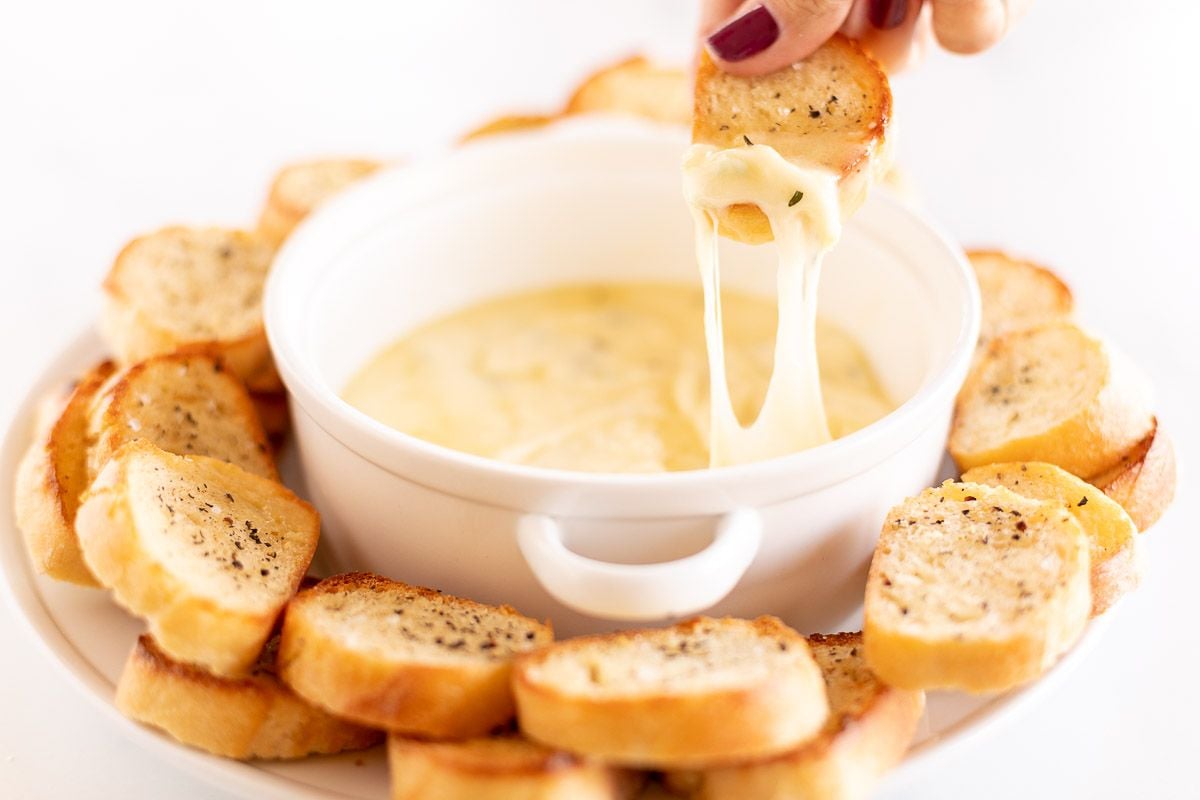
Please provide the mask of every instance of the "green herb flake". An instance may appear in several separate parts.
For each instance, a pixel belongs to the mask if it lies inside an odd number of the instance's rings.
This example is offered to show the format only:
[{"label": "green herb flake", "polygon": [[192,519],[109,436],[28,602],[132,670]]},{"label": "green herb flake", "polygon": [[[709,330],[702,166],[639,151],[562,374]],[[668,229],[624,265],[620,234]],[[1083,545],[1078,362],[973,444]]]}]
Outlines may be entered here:
[{"label": "green herb flake", "polygon": [[793,207],[802,200],[804,196],[804,191],[796,190],[790,199],[788,203],[788,207]]}]

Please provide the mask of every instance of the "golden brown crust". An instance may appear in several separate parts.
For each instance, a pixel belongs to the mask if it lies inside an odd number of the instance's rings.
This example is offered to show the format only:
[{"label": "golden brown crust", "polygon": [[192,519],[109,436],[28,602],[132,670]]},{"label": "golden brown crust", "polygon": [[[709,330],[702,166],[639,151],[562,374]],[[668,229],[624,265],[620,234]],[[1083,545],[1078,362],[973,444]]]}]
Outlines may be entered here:
[{"label": "golden brown crust", "polygon": [[556,115],[544,114],[509,114],[493,118],[475,127],[461,137],[460,143],[465,143],[479,139],[501,134],[538,129],[546,126],[560,118]]},{"label": "golden brown crust", "polygon": [[552,750],[520,738],[510,736],[452,742],[434,742],[414,740],[392,735],[387,741],[393,800],[424,800],[429,797],[444,800],[528,800],[532,798],[559,798],[575,800],[615,800],[631,797],[642,782],[634,773],[616,769],[560,751]]},{"label": "golden brown crust", "polygon": [[1170,439],[1155,418],[1151,431],[1112,468],[1094,477],[1089,481],[1122,506],[1142,532],[1148,529],[1158,520],[1174,499],[1176,484],[1176,463],[1174,449]]},{"label": "golden brown crust", "polygon": [[84,374],[76,383],[64,404],[52,403],[57,408],[47,410],[58,415],[38,421],[40,429],[18,468],[14,493],[15,514],[18,527],[24,535],[31,560],[38,571],[54,578],[87,586],[99,585],[84,560],[74,528],[74,522],[80,498],[88,483],[87,456],[87,420],[92,401],[116,368],[112,362],[104,361]]},{"label": "golden brown crust", "polygon": [[287,394],[283,392],[252,392],[250,398],[261,426],[265,434],[278,449],[281,439],[287,435],[291,427],[291,420]]},{"label": "golden brown crust", "polygon": [[[337,595],[349,592],[366,596],[402,591],[448,603],[455,611],[468,616],[479,611],[513,617],[538,629],[546,639],[551,635],[547,626],[540,626],[507,606],[492,607],[364,573],[351,573],[332,577],[292,598],[285,615],[278,662],[282,679],[303,698],[342,717],[395,732],[435,738],[460,739],[485,735],[512,718],[514,709],[509,683],[511,661],[497,656],[441,662],[421,661],[418,657],[389,650],[389,641],[347,642],[317,625],[325,611],[315,604],[322,595]],[[392,602],[381,596],[379,603]]]},{"label": "golden brown crust", "polygon": [[557,686],[551,678],[535,676],[550,657],[620,647],[640,639],[655,641],[669,631],[685,637],[714,625],[750,625],[758,635],[780,641],[782,649],[808,654],[805,639],[773,617],[761,617],[751,622],[730,619],[714,620],[700,617],[666,629],[649,629],[572,639],[519,657],[512,677],[521,732],[540,743],[634,767],[657,768],[687,768],[736,761],[786,751],[817,732],[828,715],[820,673],[810,657],[792,664],[790,670],[777,670],[754,684],[692,692],[598,696]]},{"label": "golden brown crust", "polygon": [[[746,140],[773,146],[781,155],[825,167],[840,175],[842,204],[846,214],[862,203],[868,185],[886,166],[887,143],[886,132],[890,124],[892,100],[888,77],[880,66],[858,43],[838,33],[804,61],[770,75],[746,78],[725,74],[704,51],[700,54],[695,83],[692,141],[722,147],[739,147]],[[769,222],[755,205],[733,205],[718,214],[719,231],[723,235],[752,245],[772,240]],[[778,91],[762,93],[771,82],[780,86]]]},{"label": "golden brown crust", "polygon": [[382,740],[382,733],[339,720],[302,702],[265,669],[243,678],[222,678],[171,658],[158,647],[150,636],[142,635],[134,646],[118,684],[115,704],[129,717],[161,729],[182,743],[222,756],[239,759],[296,759],[312,754],[325,754],[369,747]]}]

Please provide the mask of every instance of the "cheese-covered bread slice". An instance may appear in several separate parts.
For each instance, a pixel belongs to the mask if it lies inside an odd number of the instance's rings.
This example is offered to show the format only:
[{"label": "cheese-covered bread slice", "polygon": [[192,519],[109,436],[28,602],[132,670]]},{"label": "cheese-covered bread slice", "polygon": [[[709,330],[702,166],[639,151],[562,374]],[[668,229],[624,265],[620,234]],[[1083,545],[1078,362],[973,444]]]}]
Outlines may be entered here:
[{"label": "cheese-covered bread slice", "polygon": [[14,490],[14,507],[17,525],[24,536],[31,561],[38,571],[53,578],[87,586],[99,585],[84,561],[74,530],[74,523],[80,497],[89,484],[88,465],[88,416],[93,400],[116,367],[112,362],[105,361],[85,373],[63,397],[58,392],[42,404],[35,426],[34,439],[18,468]]},{"label": "cheese-covered bread slice", "polygon": [[1142,379],[1102,342],[1071,323],[1053,323],[1032,329],[1010,332],[992,340],[960,391],[948,446],[960,469],[1007,461],[1042,461],[1054,464],[1078,476],[1089,476],[1110,468],[1148,434],[1154,425]]},{"label": "cheese-covered bread slice", "polygon": [[453,742],[431,742],[391,735],[388,741],[388,750],[392,800],[576,800],[621,800],[632,797],[641,781],[631,772],[610,767],[599,762],[541,746],[517,736],[501,736]]},{"label": "cheese-covered bread slice", "polygon": [[100,329],[120,362],[127,365],[155,356],[185,350],[207,353],[222,359],[226,367],[250,386],[267,388],[278,384],[264,330],[261,309],[263,286],[275,250],[269,242],[254,233],[213,227],[201,228],[172,226],[134,240],[120,252],[103,285],[105,295]]},{"label": "cheese-covered bread slice", "polygon": [[602,113],[623,114],[661,122],[682,125],[690,124],[692,117],[692,102],[689,93],[689,78],[682,69],[657,65],[642,56],[635,56],[594,72],[579,84],[566,104],[565,114]]},{"label": "cheese-covered bread slice", "polygon": [[1156,419],[1151,431],[1113,467],[1092,477],[1089,481],[1124,508],[1140,531],[1144,532],[1154,524],[1174,499],[1176,483],[1176,465],[1174,449],[1170,439]]},{"label": "cheese-covered bread slice", "polygon": [[320,532],[317,511],[279,484],[212,457],[171,455],[143,439],[125,445],[113,455],[84,497],[74,522],[86,563],[101,584],[111,589],[118,604],[146,620],[157,645],[174,659],[198,665],[220,676],[241,676],[254,665],[281,610],[299,586],[312,559]]},{"label": "cheese-covered bread slice", "polygon": [[204,455],[232,463],[254,474],[277,480],[278,476],[270,448],[252,401],[244,386],[217,361],[209,356],[180,353],[149,358],[112,377],[94,403],[89,422],[89,474],[95,476],[123,445],[142,438],[175,455]]},{"label": "cheese-covered bread slice", "polygon": [[585,637],[565,641],[520,658],[513,676],[519,726],[525,735],[543,744],[625,765],[651,768],[696,767],[766,756],[792,749],[820,732],[828,711],[823,680],[804,638],[773,617],[762,617],[753,621],[701,617],[666,628]]},{"label": "cheese-covered bread slice", "polygon": [[[877,63],[855,42],[837,34],[802,61],[766,76],[742,77],[726,74],[702,51],[695,82],[692,142],[726,148],[750,143],[770,146],[786,159],[827,169],[839,176],[841,203],[845,214],[861,205],[870,181],[887,167],[886,134],[891,116],[891,93],[887,76]],[[718,213],[720,234],[753,245],[773,239],[768,220],[756,205],[733,205]]]},{"label": "cheese-covered bread slice", "polygon": [[282,633],[279,663],[281,678],[305,699],[342,717],[387,730],[421,737],[456,739],[482,736],[513,718],[513,703],[509,682],[513,656],[550,642],[551,628],[505,607],[493,607],[362,572],[332,577],[296,596],[288,605]]},{"label": "cheese-covered bread slice", "polygon": [[888,513],[870,568],[865,597],[864,651],[869,668],[886,684],[908,689],[958,689],[976,693],[1002,691],[1037,678],[1080,638],[1090,614],[1088,537],[1071,513],[1060,505],[1022,496],[1006,488],[948,481],[901,503]]},{"label": "cheese-covered bread slice", "polygon": [[812,654],[822,673],[830,706],[830,715],[817,737],[792,751],[765,759],[700,771],[669,773],[666,782],[675,792],[696,800],[781,800],[785,798],[820,798],[824,800],[849,800],[869,797],[882,775],[901,761],[915,733],[924,709],[924,692],[888,687],[865,664],[861,632],[826,635],[816,634],[806,637]]},{"label": "cheese-covered bread slice", "polygon": [[273,246],[278,247],[299,223],[319,205],[351,184],[373,173],[383,165],[378,161],[360,158],[332,158],[300,162],[286,166],[277,173],[271,185],[266,203],[260,215],[257,233]]},{"label": "cheese-covered bread slice", "polygon": [[296,759],[315,754],[328,754],[370,747],[383,740],[383,734],[339,719],[302,701],[276,678],[274,666],[274,647],[269,645],[248,675],[238,678],[218,677],[190,664],[179,662],[162,651],[148,634],[140,636],[126,662],[117,687],[115,705],[127,717],[162,730],[182,743],[220,756],[237,759]]},{"label": "cheese-covered bread slice", "polygon": [[978,467],[963,473],[961,480],[967,482],[1006,487],[1021,495],[1054,503],[1068,510],[1079,523],[1088,538],[1093,615],[1101,614],[1123,595],[1137,587],[1141,571],[1136,526],[1121,506],[1094,486],[1054,465],[1041,462],[1013,462]]},{"label": "cheese-covered bread slice", "polygon": [[1074,312],[1074,299],[1069,287],[1052,271],[1030,261],[1015,258],[999,251],[973,250],[966,253],[980,286],[982,313],[980,343],[982,347],[1001,334],[1016,330],[1023,330],[1054,322],[1069,320]]}]

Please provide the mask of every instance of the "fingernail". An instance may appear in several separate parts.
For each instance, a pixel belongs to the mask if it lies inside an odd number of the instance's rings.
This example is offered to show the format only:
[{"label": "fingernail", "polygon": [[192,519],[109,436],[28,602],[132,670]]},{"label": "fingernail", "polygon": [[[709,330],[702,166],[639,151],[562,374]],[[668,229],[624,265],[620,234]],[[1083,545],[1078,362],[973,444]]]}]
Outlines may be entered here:
[{"label": "fingernail", "polygon": [[733,62],[743,60],[759,53],[771,46],[778,38],[780,30],[777,22],[768,10],[762,5],[758,5],[726,24],[707,39],[707,43],[715,55],[725,61]]},{"label": "fingernail", "polygon": [[870,0],[868,11],[868,15],[871,25],[877,29],[884,30],[894,29],[902,24],[907,16],[908,6],[908,0]]}]

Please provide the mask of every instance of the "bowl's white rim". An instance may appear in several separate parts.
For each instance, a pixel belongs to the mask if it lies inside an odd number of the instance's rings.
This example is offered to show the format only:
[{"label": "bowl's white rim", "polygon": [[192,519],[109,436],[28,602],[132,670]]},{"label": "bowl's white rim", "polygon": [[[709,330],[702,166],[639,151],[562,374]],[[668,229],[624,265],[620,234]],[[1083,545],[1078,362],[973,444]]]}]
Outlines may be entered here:
[{"label": "bowl's white rim", "polygon": [[[408,452],[422,460],[476,473],[483,479],[526,482],[549,487],[594,492],[606,490],[685,492],[715,486],[758,483],[798,474],[820,475],[824,465],[842,456],[867,451],[875,441],[894,435],[897,428],[910,427],[911,431],[899,446],[862,461],[873,465],[909,443],[925,429],[917,422],[953,399],[967,372],[975,349],[981,317],[980,297],[976,278],[962,250],[940,226],[885,192],[876,192],[872,202],[883,204],[907,226],[920,229],[948,251],[956,268],[949,276],[963,297],[962,321],[945,363],[914,395],[880,420],[849,435],[814,448],[758,462],[707,469],[644,474],[585,472],[509,463],[451,449],[393,429],[347,403],[324,381],[301,347],[283,332],[287,305],[305,301],[318,284],[297,287],[288,274],[292,263],[301,261],[305,240],[323,234],[329,220],[394,187],[401,188],[413,179],[414,171],[438,170],[439,159],[385,168],[351,187],[304,220],[278,254],[264,293],[265,326],[280,372],[291,393],[313,420],[335,440],[388,472],[396,472],[348,442],[338,431],[350,431],[357,438],[374,440],[391,449]],[[438,158],[453,158],[462,153],[505,149],[548,133],[547,129],[508,134],[445,153]],[[628,121],[594,120],[590,123],[602,136],[609,130],[646,136],[676,135],[660,126],[632,126]],[[587,130],[582,123],[569,132],[574,137]]]}]

